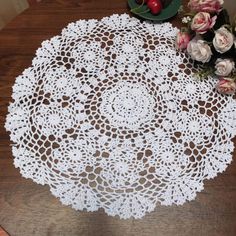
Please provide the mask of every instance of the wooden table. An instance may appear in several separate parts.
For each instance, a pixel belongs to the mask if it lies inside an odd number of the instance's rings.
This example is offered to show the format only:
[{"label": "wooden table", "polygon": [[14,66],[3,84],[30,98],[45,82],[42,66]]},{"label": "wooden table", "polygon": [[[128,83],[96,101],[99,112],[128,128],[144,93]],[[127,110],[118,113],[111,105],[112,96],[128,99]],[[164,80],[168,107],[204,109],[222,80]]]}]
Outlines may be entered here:
[{"label": "wooden table", "polygon": [[[8,231],[11,236],[94,236],[179,236],[236,236],[236,162],[232,163],[224,174],[220,174],[216,179],[205,182],[205,190],[197,196],[196,200],[182,206],[162,207],[157,207],[155,211],[146,215],[142,220],[121,220],[117,217],[109,217],[101,210],[95,213],[79,212],[64,206],[51,194],[47,186],[38,185],[21,177],[19,170],[14,168],[9,138],[4,128],[5,117],[7,113],[7,106],[11,100],[12,86],[17,75],[21,74],[24,69],[30,66],[36,50],[40,45],[42,41],[60,33],[62,28],[70,22],[80,19],[99,18],[116,13],[128,12],[125,0],[46,0],[32,7],[19,16],[0,33],[0,225]],[[178,25],[179,19],[175,18],[171,21]]]}]

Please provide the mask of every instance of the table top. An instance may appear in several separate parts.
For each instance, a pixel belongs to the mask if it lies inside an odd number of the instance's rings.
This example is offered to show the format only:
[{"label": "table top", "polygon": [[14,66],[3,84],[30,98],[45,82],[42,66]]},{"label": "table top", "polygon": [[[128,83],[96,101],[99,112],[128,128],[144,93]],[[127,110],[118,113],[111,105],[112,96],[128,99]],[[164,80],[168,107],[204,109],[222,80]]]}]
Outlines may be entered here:
[{"label": "table top", "polygon": [[[48,187],[39,185],[21,177],[19,170],[14,168],[9,137],[4,128],[5,119],[8,105],[11,100],[12,87],[16,77],[26,68],[30,66],[36,50],[40,45],[42,41],[59,34],[68,23],[81,19],[100,18],[116,13],[128,12],[126,0],[115,0],[111,1],[103,0],[96,1],[76,0],[46,0],[33,6],[17,17],[0,32],[0,150],[0,225],[4,228],[13,236],[70,235],[99,235],[103,236],[136,235],[144,236],[155,235],[179,235],[183,236],[191,235],[195,236],[204,235],[211,236],[225,235],[230,236],[236,235],[236,165],[234,161],[225,172],[213,180],[205,181],[205,190],[198,194],[196,200],[181,206],[158,206],[155,211],[146,215],[142,220],[121,220],[117,217],[109,217],[101,210],[93,213],[83,212],[78,212],[61,204],[50,192]],[[175,26],[180,26],[180,19],[176,17],[171,20]],[[233,157],[236,158],[236,150]]]}]

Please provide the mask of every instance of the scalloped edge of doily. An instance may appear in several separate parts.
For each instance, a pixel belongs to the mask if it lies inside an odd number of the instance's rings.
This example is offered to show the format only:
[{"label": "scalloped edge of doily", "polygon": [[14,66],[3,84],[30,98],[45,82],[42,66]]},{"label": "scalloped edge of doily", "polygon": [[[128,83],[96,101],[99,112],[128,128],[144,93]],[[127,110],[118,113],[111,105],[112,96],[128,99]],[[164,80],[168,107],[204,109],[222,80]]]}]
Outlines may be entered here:
[{"label": "scalloped edge of doily", "polygon": [[[113,215],[109,213],[107,209],[101,206],[94,210],[89,210],[85,208],[83,210],[79,210],[71,203],[66,204],[62,202],[61,198],[58,197],[53,193],[52,188],[49,184],[45,183],[43,184],[38,182],[34,179],[24,176],[25,175],[21,172],[21,168],[15,166],[15,164],[13,163],[15,168],[20,170],[20,173],[23,178],[31,180],[38,185],[47,186],[47,187],[52,195],[54,197],[59,200],[59,201],[63,206],[70,207],[77,211],[82,212],[95,212],[99,210],[103,210],[108,216],[116,217],[116,216],[120,218],[121,220],[132,219],[132,218],[136,220],[141,219],[146,216],[147,213],[155,212],[159,204],[164,207],[173,206],[181,206],[185,204],[195,200],[197,198],[198,194],[199,193],[203,192],[205,188],[205,182],[208,181],[215,179],[221,174],[222,174],[226,171],[229,166],[233,161],[232,153],[229,154],[231,154],[231,158],[229,163],[227,163],[225,168],[222,171],[218,172],[217,173],[214,177],[210,177],[206,179],[203,180],[201,190],[197,191],[195,191],[195,196],[191,200],[187,200],[187,198],[183,203],[179,204],[173,203],[169,205],[161,204],[163,203],[158,200],[156,200],[154,204],[155,205],[154,208],[148,211],[146,211],[144,215],[140,217],[136,217],[133,215],[130,217],[121,217],[123,216],[117,214]],[[235,146],[233,141],[231,141],[233,144],[234,150],[235,148]]]}]

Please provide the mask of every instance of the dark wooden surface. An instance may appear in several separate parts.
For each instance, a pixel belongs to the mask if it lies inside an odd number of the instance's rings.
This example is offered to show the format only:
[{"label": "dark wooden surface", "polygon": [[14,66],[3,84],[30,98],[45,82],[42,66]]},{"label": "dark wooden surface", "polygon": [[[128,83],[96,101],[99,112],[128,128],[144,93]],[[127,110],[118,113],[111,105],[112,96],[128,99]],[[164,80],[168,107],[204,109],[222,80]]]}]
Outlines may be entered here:
[{"label": "dark wooden surface", "polygon": [[[225,173],[219,175],[216,179],[205,182],[205,190],[197,196],[196,200],[182,206],[162,207],[158,206],[155,211],[146,215],[142,220],[121,220],[117,217],[109,217],[101,210],[95,213],[77,212],[69,207],[62,206],[60,202],[55,197],[51,195],[47,186],[38,185],[21,177],[18,170],[13,167],[13,162],[8,134],[5,132],[4,125],[8,104],[11,99],[11,88],[17,75],[30,65],[36,50],[40,45],[42,41],[60,33],[61,29],[71,22],[79,19],[100,18],[116,13],[128,12],[125,0],[45,0],[41,3],[33,6],[18,17],[0,32],[0,225],[6,229],[11,236],[91,236],[178,236],[236,236],[236,162],[232,163]],[[174,17],[173,22],[178,25],[178,19]],[[236,152],[233,157],[236,159]]]}]

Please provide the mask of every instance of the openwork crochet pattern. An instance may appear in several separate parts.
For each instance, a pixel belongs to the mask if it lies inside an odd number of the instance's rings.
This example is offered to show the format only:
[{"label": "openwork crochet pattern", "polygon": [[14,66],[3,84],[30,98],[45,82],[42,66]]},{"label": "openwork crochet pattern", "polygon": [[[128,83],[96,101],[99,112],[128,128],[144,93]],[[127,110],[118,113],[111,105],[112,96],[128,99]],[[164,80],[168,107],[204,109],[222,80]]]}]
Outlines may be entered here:
[{"label": "openwork crochet pattern", "polygon": [[63,30],[62,34],[42,43],[42,47],[38,49],[32,65],[16,78],[12,97],[15,101],[10,104],[5,126],[13,142],[14,164],[25,178],[29,178],[39,184],[48,184],[52,194],[59,198],[63,204],[71,206],[77,210],[95,211],[102,207],[107,214],[124,218],[141,218],[148,212],[152,212],[157,204],[165,205],[182,204],[195,198],[197,192],[203,190],[203,181],[214,177],[225,170],[232,160],[233,143],[231,139],[236,135],[236,103],[232,96],[219,95],[215,90],[216,81],[212,78],[200,81],[196,80],[193,75],[198,69],[186,55],[175,50],[175,37],[178,30],[169,23],[155,24],[148,22],[141,23],[136,19],[124,14],[106,17],[101,20],[81,20],[70,24]]}]

